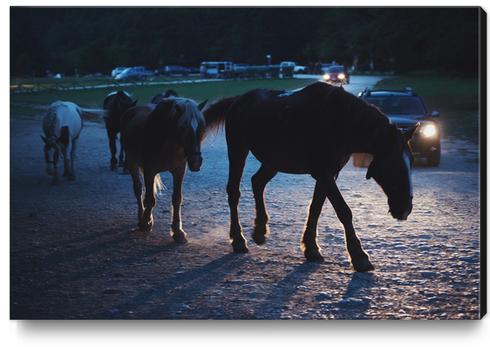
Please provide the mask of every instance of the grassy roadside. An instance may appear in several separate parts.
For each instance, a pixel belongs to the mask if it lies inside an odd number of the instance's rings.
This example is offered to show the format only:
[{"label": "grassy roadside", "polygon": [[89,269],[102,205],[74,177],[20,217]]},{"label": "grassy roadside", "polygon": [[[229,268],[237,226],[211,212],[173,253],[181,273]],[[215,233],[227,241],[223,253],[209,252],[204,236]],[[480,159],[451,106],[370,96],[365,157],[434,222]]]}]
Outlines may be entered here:
[{"label": "grassy roadside", "polygon": [[[200,83],[191,83],[168,85],[146,86],[135,86],[120,88],[128,91],[138,100],[138,104],[143,104],[149,102],[153,96],[160,92],[170,89],[174,89],[182,96],[192,98],[198,101],[207,100],[212,101],[224,97],[233,96],[257,88],[286,89],[298,88],[310,84],[312,80],[287,79],[281,80],[249,80]],[[92,108],[101,108],[103,100],[108,93],[114,90],[114,88],[103,88],[99,89],[66,91],[47,91],[32,93],[24,93],[14,94],[10,96],[11,113],[11,117],[24,116],[22,117],[39,116],[40,110],[28,106],[41,104],[46,105],[54,101],[59,100],[71,101],[76,103],[83,107]]]},{"label": "grassy roadside", "polygon": [[455,137],[468,139],[474,142],[478,142],[479,117],[478,92],[478,80],[469,78],[453,77],[432,74],[420,75],[415,75],[400,76],[384,79],[376,84],[375,89],[402,89],[408,86],[412,87],[424,100],[429,111],[436,110],[440,111],[440,119],[443,135],[445,137]]}]

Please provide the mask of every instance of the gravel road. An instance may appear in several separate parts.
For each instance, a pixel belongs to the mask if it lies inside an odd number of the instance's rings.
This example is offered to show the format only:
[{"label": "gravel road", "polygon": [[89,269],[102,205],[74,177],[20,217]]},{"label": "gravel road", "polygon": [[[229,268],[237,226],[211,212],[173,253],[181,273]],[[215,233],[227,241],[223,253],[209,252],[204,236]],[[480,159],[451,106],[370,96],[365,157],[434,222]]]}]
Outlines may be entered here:
[{"label": "gravel road", "polygon": [[[325,204],[319,223],[319,243],[326,261],[320,264],[306,263],[300,250],[299,242],[314,184],[309,176],[278,174],[267,187],[266,196],[270,218],[271,237],[264,246],[255,245],[251,239],[254,209],[250,178],[260,165],[253,157],[249,157],[242,182],[241,219],[250,247],[249,254],[232,254],[228,239],[228,209],[225,189],[228,165],[223,134],[208,137],[203,149],[204,165],[199,173],[187,173],[184,188],[183,223],[189,239],[186,245],[175,245],[170,236],[170,190],[164,190],[156,201],[154,230],[149,233],[136,232],[136,205],[129,176],[109,171],[109,154],[105,132],[101,124],[87,122],[80,139],[76,182],[63,181],[57,186],[50,186],[43,161],[39,121],[11,118],[10,202],[11,200],[11,317],[15,319],[86,319],[90,318],[219,319],[477,319],[479,310],[480,230],[480,208],[478,163],[479,153],[477,145],[457,139],[444,139],[441,165],[437,168],[418,167],[413,171],[414,207],[408,221],[402,222],[390,218],[385,196],[373,180],[364,180],[365,169],[353,167],[350,162],[339,175],[338,184],[353,213],[358,234],[376,269],[370,273],[355,273],[350,266],[344,244],[343,229],[329,203]],[[353,78],[348,90],[355,93],[377,80],[372,77]],[[163,173],[162,178],[167,187],[171,187],[171,176]]]}]

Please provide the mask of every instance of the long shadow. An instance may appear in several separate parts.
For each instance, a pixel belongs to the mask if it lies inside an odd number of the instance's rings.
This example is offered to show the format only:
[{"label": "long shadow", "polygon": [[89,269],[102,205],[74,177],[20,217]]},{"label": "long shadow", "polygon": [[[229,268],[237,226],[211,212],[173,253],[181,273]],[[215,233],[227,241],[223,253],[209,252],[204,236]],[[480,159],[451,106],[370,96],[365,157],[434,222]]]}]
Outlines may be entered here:
[{"label": "long shadow", "polygon": [[[89,244],[74,249],[58,251],[54,251],[42,257],[42,266],[43,270],[48,270],[59,267],[62,264],[66,262],[73,262],[80,258],[92,255],[101,252],[108,251],[112,248],[116,247],[120,244],[128,241],[128,236],[127,233],[120,236],[103,241],[95,240]],[[57,245],[47,246],[50,247],[60,247]],[[18,257],[17,253],[14,257]]]},{"label": "long shadow", "polygon": [[276,319],[280,318],[282,308],[297,291],[299,285],[303,284],[307,280],[310,275],[320,268],[321,264],[317,263],[306,262],[296,266],[293,270],[280,281],[275,286],[267,297],[263,301],[261,306],[254,311],[255,318],[260,319]]},{"label": "long shadow", "polygon": [[44,244],[41,246],[31,247],[14,250],[10,250],[11,257],[20,256],[26,254],[30,254],[38,252],[40,248],[50,248],[54,247],[59,248],[67,246],[97,239],[99,237],[106,237],[119,234],[125,230],[129,230],[131,225],[125,224],[117,227],[94,232],[85,233],[80,236],[75,237],[61,241],[59,241],[49,244]]},{"label": "long shadow", "polygon": [[[82,279],[87,279],[93,276],[97,276],[103,273],[110,273],[121,266],[127,266],[132,264],[137,261],[143,261],[158,254],[168,251],[177,247],[181,246],[169,240],[169,244],[160,244],[142,247],[140,250],[132,251],[130,255],[113,260],[109,263],[103,262],[98,262],[89,266],[82,264],[81,271],[60,272],[56,271],[53,275],[43,279],[35,290],[40,292],[54,288],[58,288],[61,285]],[[102,242],[96,242],[73,251],[59,252],[42,259],[41,272],[44,273],[58,269],[63,262],[72,262],[76,259],[102,252],[109,253],[113,249],[119,245],[130,241],[131,237],[126,231],[119,237]],[[16,266],[16,273],[27,273],[32,272],[31,264],[11,264]]]},{"label": "long shadow", "polygon": [[350,281],[341,299],[335,306],[338,313],[335,318],[338,319],[367,319],[366,313],[370,306],[371,301],[368,297],[372,287],[376,284],[376,276],[372,273],[361,273],[355,272],[352,276]]},{"label": "long shadow", "polygon": [[147,290],[128,300],[111,308],[111,309],[95,314],[96,318],[120,318],[131,317],[127,311],[139,311],[140,316],[144,306],[153,300],[169,296],[170,298],[168,307],[159,307],[145,312],[143,317],[139,316],[138,318],[153,319],[160,319],[171,318],[167,316],[173,312],[167,312],[172,309],[171,304],[183,304],[176,301],[172,302],[172,297],[185,298],[189,298],[189,301],[203,293],[209,288],[215,286],[226,276],[230,274],[236,268],[242,266],[248,258],[244,255],[233,253],[229,253],[206,264],[185,272],[177,274],[170,278],[165,280],[162,284]]}]

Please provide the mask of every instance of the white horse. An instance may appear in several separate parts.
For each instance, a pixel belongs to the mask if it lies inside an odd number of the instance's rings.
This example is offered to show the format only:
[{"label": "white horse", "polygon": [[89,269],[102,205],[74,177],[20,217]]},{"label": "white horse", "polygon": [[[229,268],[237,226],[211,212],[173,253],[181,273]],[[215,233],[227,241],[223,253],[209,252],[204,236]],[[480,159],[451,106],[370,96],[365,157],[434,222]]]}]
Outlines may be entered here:
[{"label": "white horse", "polygon": [[57,101],[50,105],[48,110],[42,121],[42,125],[44,134],[41,137],[44,143],[44,153],[47,166],[47,174],[53,176],[52,184],[56,184],[58,180],[57,163],[60,151],[64,160],[64,172],[63,176],[71,180],[75,180],[74,167],[74,163],[77,139],[78,139],[83,125],[82,120],[82,112],[78,105],[71,102]]}]

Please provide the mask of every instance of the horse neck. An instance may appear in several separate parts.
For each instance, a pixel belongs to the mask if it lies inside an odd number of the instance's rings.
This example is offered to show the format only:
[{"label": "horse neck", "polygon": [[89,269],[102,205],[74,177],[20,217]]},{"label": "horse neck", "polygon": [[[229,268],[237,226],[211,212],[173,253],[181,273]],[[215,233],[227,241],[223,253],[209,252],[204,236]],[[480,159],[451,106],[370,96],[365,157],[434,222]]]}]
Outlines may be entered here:
[{"label": "horse neck", "polygon": [[354,144],[352,150],[353,153],[367,153],[372,155],[375,157],[379,156],[384,149],[387,149],[383,147],[389,146],[385,137],[386,131],[389,128],[390,124],[387,119],[377,115],[365,114],[360,116],[354,127],[360,135],[356,137],[353,142]]}]

